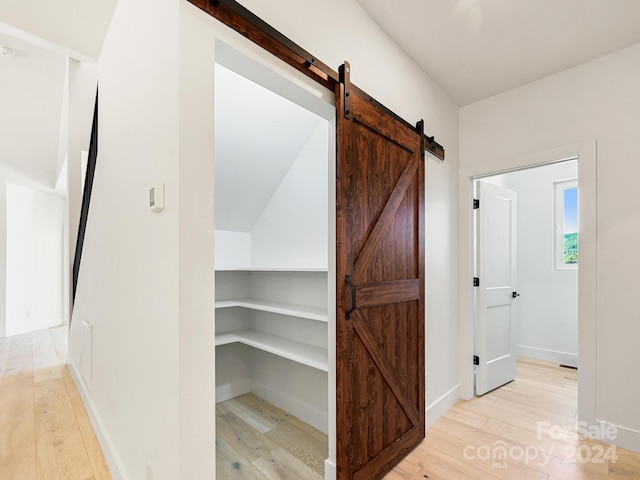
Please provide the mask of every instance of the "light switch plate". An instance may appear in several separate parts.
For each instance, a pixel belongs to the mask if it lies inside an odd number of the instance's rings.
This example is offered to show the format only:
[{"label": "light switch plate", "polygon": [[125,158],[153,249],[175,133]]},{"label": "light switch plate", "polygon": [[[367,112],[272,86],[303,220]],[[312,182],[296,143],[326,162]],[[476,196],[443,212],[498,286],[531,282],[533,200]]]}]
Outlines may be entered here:
[{"label": "light switch plate", "polygon": [[149,188],[149,209],[153,212],[162,212],[164,209],[164,183],[158,183]]}]

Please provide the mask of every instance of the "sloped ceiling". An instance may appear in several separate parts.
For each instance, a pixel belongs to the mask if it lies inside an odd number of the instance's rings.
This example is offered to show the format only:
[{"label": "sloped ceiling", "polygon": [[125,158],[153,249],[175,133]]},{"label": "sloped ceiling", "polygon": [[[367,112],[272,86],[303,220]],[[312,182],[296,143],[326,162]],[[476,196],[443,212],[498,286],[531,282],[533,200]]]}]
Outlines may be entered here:
[{"label": "sloped ceiling", "polygon": [[69,57],[77,60],[95,62],[98,58],[118,0],[58,0],[49,2],[40,0],[0,0],[0,45],[10,46],[15,52],[15,57],[0,57],[0,176],[11,181],[40,188],[51,189],[55,186],[59,151],[67,61]]},{"label": "sloped ceiling", "polygon": [[444,90],[461,106],[466,105],[602,56],[640,41],[640,1],[633,0],[356,0],[393,40]]},{"label": "sloped ceiling", "polygon": [[0,77],[1,81],[0,98],[0,176],[22,183],[27,179],[41,185],[50,187],[54,185],[57,166],[63,96],[67,61],[64,57],[28,43],[0,33],[0,45],[9,45],[15,52],[15,56],[10,58],[0,57]]},{"label": "sloped ceiling", "polygon": [[247,232],[251,231],[260,215],[321,120],[319,117],[263,87],[216,63],[215,72],[215,229]]},{"label": "sloped ceiling", "polygon": [[0,0],[0,31],[29,41],[55,50],[59,53],[84,61],[98,59],[118,0],[57,0],[53,1],[33,0]]}]

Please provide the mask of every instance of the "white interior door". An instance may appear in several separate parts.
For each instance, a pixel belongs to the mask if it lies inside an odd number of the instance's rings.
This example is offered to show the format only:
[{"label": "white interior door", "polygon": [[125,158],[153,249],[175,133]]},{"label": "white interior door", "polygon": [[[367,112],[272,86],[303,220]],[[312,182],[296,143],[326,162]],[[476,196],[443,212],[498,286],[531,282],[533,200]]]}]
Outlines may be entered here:
[{"label": "white interior door", "polygon": [[516,192],[480,180],[477,184],[477,194],[480,201],[476,219],[477,231],[477,276],[480,282],[476,289],[476,362],[475,387],[477,395],[481,395],[514,379],[516,375],[515,332],[513,303],[517,301],[516,284]]}]

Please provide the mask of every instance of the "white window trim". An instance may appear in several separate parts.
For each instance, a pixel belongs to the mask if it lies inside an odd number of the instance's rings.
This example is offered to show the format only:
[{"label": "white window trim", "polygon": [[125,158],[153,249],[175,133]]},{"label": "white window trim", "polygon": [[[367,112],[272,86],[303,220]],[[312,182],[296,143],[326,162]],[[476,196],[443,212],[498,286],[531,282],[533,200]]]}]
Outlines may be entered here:
[{"label": "white window trim", "polygon": [[576,178],[553,181],[554,187],[553,197],[554,213],[554,269],[560,271],[577,271],[579,263],[575,264],[564,264],[564,231],[563,227],[564,219],[564,191],[573,188],[578,188],[578,179]]}]

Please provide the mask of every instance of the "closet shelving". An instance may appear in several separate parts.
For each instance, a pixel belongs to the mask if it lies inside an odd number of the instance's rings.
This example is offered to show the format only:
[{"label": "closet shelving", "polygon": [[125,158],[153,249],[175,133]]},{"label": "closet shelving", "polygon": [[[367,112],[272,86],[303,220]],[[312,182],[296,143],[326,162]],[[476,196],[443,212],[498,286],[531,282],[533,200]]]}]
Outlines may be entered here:
[{"label": "closet shelving", "polygon": [[[328,372],[328,349],[272,333],[252,328],[241,328],[216,335],[215,342],[216,346],[240,343],[325,372]],[[252,298],[234,298],[215,301],[215,307],[217,311],[229,309],[244,309],[274,314],[284,317],[291,317],[298,321],[328,322],[328,309],[325,307]],[[259,269],[233,269],[218,270],[216,274],[224,276],[225,272],[239,272],[249,276],[255,273],[277,277],[285,278],[290,274],[326,275],[327,270],[315,268]],[[264,319],[262,326],[267,326],[268,319]]]},{"label": "closet shelving", "polygon": [[317,321],[328,322],[328,313],[326,308],[323,308],[310,306],[254,299],[240,299],[236,300],[231,300],[215,301],[215,309],[232,308],[237,307],[286,315]]},{"label": "closet shelving", "polygon": [[232,333],[216,335],[216,346],[238,342],[268,352],[313,368],[327,372],[328,370],[328,360],[327,349],[314,346],[295,341],[282,337],[254,330],[243,330]]},{"label": "closet shelving", "polygon": [[[220,402],[251,392],[323,432],[329,432],[329,363],[329,333],[334,320],[335,304],[330,250],[333,240],[330,229],[334,222],[331,190],[336,176],[331,173],[333,134],[329,119],[334,111],[333,106],[318,113],[307,108],[317,104],[317,98],[309,92],[309,105],[279,95],[231,69],[216,64],[215,179],[215,329],[216,401]],[[260,134],[240,142],[238,135],[246,129],[245,118],[250,118],[260,126]]]}]

